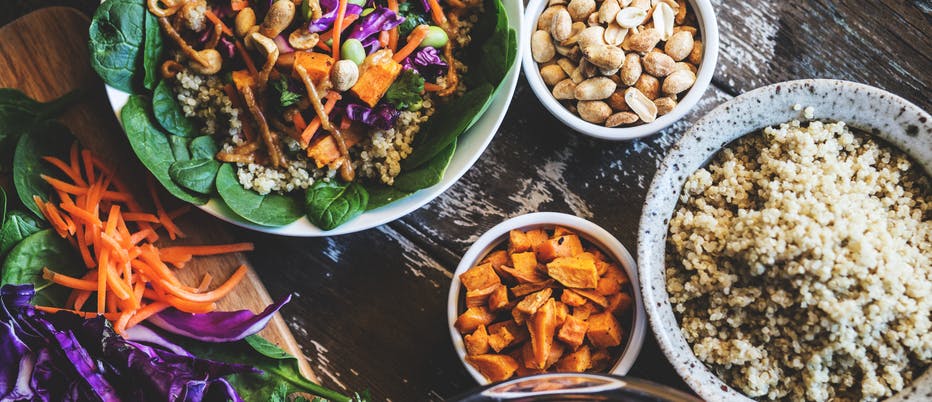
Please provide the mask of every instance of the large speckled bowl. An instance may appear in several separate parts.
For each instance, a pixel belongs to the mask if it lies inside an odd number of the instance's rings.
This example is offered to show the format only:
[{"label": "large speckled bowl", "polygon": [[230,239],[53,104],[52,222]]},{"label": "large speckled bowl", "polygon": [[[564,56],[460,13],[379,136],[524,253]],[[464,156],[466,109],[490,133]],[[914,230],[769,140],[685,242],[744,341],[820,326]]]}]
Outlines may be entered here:
[{"label": "large speckled bowl", "polygon": [[[669,222],[686,179],[724,146],[738,138],[768,126],[774,126],[794,119],[805,120],[802,111],[793,110],[795,104],[815,107],[814,120],[844,121],[850,126],[864,130],[890,143],[907,153],[924,168],[927,174],[932,175],[932,117],[915,105],[895,95],[877,88],[845,81],[820,79],[785,82],[753,90],[721,105],[697,122],[671,150],[661,165],[650,187],[640,223],[638,242],[638,264],[644,302],[651,326],[664,353],[687,384],[704,399],[712,401],[745,401],[749,399],[720,380],[694,355],[681,332],[668,298],[664,275],[665,245]],[[918,400],[932,401],[932,369],[927,371],[890,401]]]}]

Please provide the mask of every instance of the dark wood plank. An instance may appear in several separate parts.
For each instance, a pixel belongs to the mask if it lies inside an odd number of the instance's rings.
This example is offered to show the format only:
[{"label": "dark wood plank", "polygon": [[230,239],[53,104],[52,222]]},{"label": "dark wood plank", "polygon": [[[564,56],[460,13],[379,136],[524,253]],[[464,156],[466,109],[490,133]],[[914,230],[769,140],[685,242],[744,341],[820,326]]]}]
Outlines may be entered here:
[{"label": "dark wood plank", "polygon": [[929,39],[929,27],[932,22],[932,8],[928,1],[888,1],[839,0],[791,1],[769,0],[751,2],[714,0],[721,37],[721,53],[715,81],[733,94],[780,81],[804,78],[835,78],[861,82],[883,88],[906,98],[927,110],[932,109],[932,99],[927,95],[932,82],[932,43]]}]

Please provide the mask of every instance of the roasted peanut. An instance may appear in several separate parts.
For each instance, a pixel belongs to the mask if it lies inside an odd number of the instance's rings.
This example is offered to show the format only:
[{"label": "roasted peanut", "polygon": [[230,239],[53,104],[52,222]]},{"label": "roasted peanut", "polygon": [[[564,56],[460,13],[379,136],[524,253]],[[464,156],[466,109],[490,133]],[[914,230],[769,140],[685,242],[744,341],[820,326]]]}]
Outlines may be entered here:
[{"label": "roasted peanut", "polygon": [[553,86],[567,77],[567,75],[559,65],[555,64],[551,64],[543,67],[540,69],[540,73],[543,80],[548,86]]},{"label": "roasted peanut", "polygon": [[678,9],[677,7],[674,21],[676,25],[681,25],[685,22],[687,11],[686,4],[684,0],[677,0]]},{"label": "roasted peanut", "polygon": [[597,26],[595,27],[588,27],[581,31],[577,36],[578,44],[583,54],[588,54],[588,48],[598,45],[605,45],[604,36],[604,28]]},{"label": "roasted peanut", "polygon": [[572,60],[565,58],[561,58],[556,61],[557,65],[561,67],[562,71],[567,75],[571,74],[576,68],[576,64]]},{"label": "roasted peanut", "polygon": [[678,62],[674,64],[674,71],[682,70],[686,70],[690,71],[694,74],[698,74],[697,73],[698,70],[696,66],[690,63],[686,62]]},{"label": "roasted peanut", "polygon": [[654,100],[654,104],[655,104],[657,108],[657,113],[659,117],[666,114],[673,110],[673,109],[677,104],[676,100],[670,97],[662,97]]},{"label": "roasted peanut", "polygon": [[690,88],[696,82],[696,75],[690,71],[686,70],[679,70],[674,72],[665,78],[662,87],[663,92],[668,95],[677,94]]},{"label": "roasted peanut", "polygon": [[682,31],[673,35],[666,43],[664,49],[665,52],[676,61],[681,61],[689,56],[694,46],[694,41],[693,36],[688,32]]},{"label": "roasted peanut", "polygon": [[653,76],[659,78],[665,77],[674,71],[674,66],[676,62],[669,56],[661,52],[648,52],[643,59],[643,65],[644,71]]},{"label": "roasted peanut", "polygon": [[331,80],[333,84],[333,88],[338,91],[345,91],[355,85],[359,76],[359,70],[357,65],[352,60],[344,59],[335,63],[331,71]]},{"label": "roasted peanut", "polygon": [[550,33],[543,30],[538,30],[533,33],[531,39],[531,47],[532,57],[539,63],[543,63],[551,60],[555,55],[556,51],[552,42]]},{"label": "roasted peanut", "polygon": [[639,118],[637,114],[631,112],[623,111],[611,115],[606,119],[605,124],[608,127],[616,127],[621,125],[625,125],[632,124],[638,121]]},{"label": "roasted peanut", "polygon": [[581,118],[586,121],[593,123],[600,124],[606,121],[606,120],[612,113],[612,109],[605,102],[597,100],[592,101],[581,101],[577,102],[577,110]]},{"label": "roasted peanut", "polygon": [[615,20],[617,13],[621,10],[621,6],[619,4],[617,0],[605,0],[602,4],[599,9],[599,22],[603,24],[609,24]]},{"label": "roasted peanut", "polygon": [[551,6],[544,10],[540,16],[537,23],[537,30],[550,30],[553,19],[554,14],[560,10],[564,10],[567,8],[563,6]]},{"label": "roasted peanut", "polygon": [[694,43],[693,47],[689,54],[688,59],[689,62],[695,65],[699,65],[702,59],[703,49],[703,43],[697,39]]},{"label": "roasted peanut", "polygon": [[561,100],[570,100],[575,98],[575,89],[576,85],[571,79],[565,79],[559,82],[554,86],[552,90],[552,94],[556,99]]},{"label": "roasted peanut", "polygon": [[660,34],[655,28],[645,28],[634,34],[629,36],[630,40],[628,43],[629,49],[624,49],[639,52],[647,52],[654,48],[660,40]]},{"label": "roasted peanut", "polygon": [[625,56],[624,51],[617,47],[603,44],[604,45],[592,46],[588,47],[588,52],[584,51],[584,54],[589,61],[594,65],[602,69],[609,70],[617,69],[621,67],[624,61]]},{"label": "roasted peanut", "polygon": [[606,77],[596,77],[585,80],[577,85],[574,92],[576,100],[603,100],[609,98],[615,90],[617,86],[614,81]]},{"label": "roasted peanut", "polygon": [[590,14],[596,11],[596,4],[595,0],[571,0],[567,6],[569,13],[574,21],[586,21]]},{"label": "roasted peanut", "polygon": [[269,38],[275,38],[290,25],[295,15],[295,4],[289,0],[277,0],[269,6],[269,9],[259,29],[259,33]]},{"label": "roasted peanut", "polygon": [[642,74],[639,78],[635,84],[635,88],[636,88],[643,94],[648,98],[652,100],[660,96],[661,85],[658,79],[648,74]]},{"label": "roasted peanut", "polygon": [[234,31],[237,36],[241,38],[246,36],[251,28],[256,25],[256,15],[254,11],[251,7],[246,7],[239,11],[236,16],[234,22]]},{"label": "roasted peanut", "polygon": [[568,12],[565,8],[561,8],[553,14],[552,21],[550,27],[550,31],[554,39],[561,42],[569,38],[573,34],[572,29],[573,22]]},{"label": "roasted peanut", "polygon": [[610,23],[605,29],[603,36],[604,41],[609,45],[614,46],[618,46],[622,44],[624,40],[628,33],[629,29],[623,28],[615,23]]},{"label": "roasted peanut", "polygon": [[656,119],[657,112],[657,108],[655,104],[636,88],[628,88],[625,92],[625,100],[628,105],[638,116],[642,120],[649,123]]},{"label": "roasted peanut", "polygon": [[660,33],[661,40],[667,40],[673,35],[674,25],[674,11],[667,3],[661,2],[654,7],[652,15],[654,29]]},{"label": "roasted peanut", "polygon": [[635,28],[644,22],[648,15],[646,10],[636,7],[627,7],[620,10],[616,15],[616,21],[621,27],[628,28]]},{"label": "roasted peanut", "polygon": [[616,89],[612,94],[606,101],[613,110],[618,111],[629,111],[630,109],[626,103],[624,97],[624,91],[620,89]]},{"label": "roasted peanut", "polygon": [[621,68],[620,73],[622,83],[628,86],[633,86],[642,74],[642,67],[640,57],[634,53],[630,53],[625,56],[624,62]]}]

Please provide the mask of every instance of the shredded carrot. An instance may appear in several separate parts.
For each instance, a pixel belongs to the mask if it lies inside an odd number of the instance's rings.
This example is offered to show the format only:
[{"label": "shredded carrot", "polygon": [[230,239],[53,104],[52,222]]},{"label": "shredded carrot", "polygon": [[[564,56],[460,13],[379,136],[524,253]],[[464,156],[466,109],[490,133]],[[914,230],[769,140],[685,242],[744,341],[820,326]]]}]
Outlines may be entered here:
[{"label": "shredded carrot", "polygon": [[171,284],[166,279],[161,280],[162,287],[169,293],[184,300],[200,303],[206,303],[215,302],[227,294],[245,277],[247,268],[242,264],[231,276],[228,280],[214,290],[201,293],[193,293],[180,288],[179,286]]},{"label": "shredded carrot", "polygon": [[433,22],[437,25],[441,27],[446,27],[447,23],[447,19],[438,1],[439,0],[427,0],[430,10]]},{"label": "shredded carrot", "polygon": [[130,222],[142,222],[159,223],[159,220],[157,216],[153,214],[137,212],[125,212],[122,216],[125,221]]},{"label": "shredded carrot", "polygon": [[[389,30],[388,48],[393,52],[397,51],[397,48],[399,36],[399,32],[397,26]],[[387,5],[389,9],[397,14],[399,10],[398,0],[387,0]]]},{"label": "shredded carrot", "polygon": [[74,309],[78,310],[82,309],[85,304],[92,294],[92,291],[75,291],[73,294],[75,295],[73,307]]},{"label": "shredded carrot", "polygon": [[86,186],[86,184],[81,176],[80,171],[72,169],[72,166],[70,166],[62,160],[58,158],[50,156],[46,156],[41,158],[56,167],[64,173],[73,181],[80,186]]},{"label": "shredded carrot", "polygon": [[253,77],[258,77],[258,71],[253,61],[243,45],[241,39],[234,42],[237,50],[240,55],[243,59],[247,69]]},{"label": "shredded carrot", "polygon": [[179,253],[195,256],[203,256],[241,252],[254,250],[254,245],[251,243],[234,243],[234,244],[199,246],[177,246],[161,248],[160,251],[160,255],[162,256]]},{"label": "shredded carrot", "polygon": [[209,273],[205,273],[205,274],[202,278],[202,280],[197,289],[198,292],[202,292],[206,291],[212,281],[212,277]]},{"label": "shredded carrot", "polygon": [[299,112],[295,112],[292,117],[292,119],[296,129],[299,131],[303,131],[307,126],[307,124],[304,119],[301,113]]},{"label": "shredded carrot", "polygon": [[407,42],[404,47],[394,54],[393,59],[394,61],[399,63],[411,54],[424,40],[429,30],[429,25],[419,25],[413,29],[411,33],[408,35]]},{"label": "shredded carrot", "polygon": [[340,48],[341,36],[343,28],[344,18],[345,17],[348,0],[339,0],[336,19],[334,25],[333,30],[332,53],[333,60],[340,60]]},{"label": "shredded carrot", "polygon": [[43,270],[43,278],[51,282],[74,289],[89,291],[97,290],[97,284],[92,281],[84,280],[61,274],[55,272],[46,267]]},{"label": "shredded carrot", "polygon": [[83,162],[86,178],[88,183],[93,183],[96,179],[94,172],[93,161],[90,155],[90,151],[84,148],[81,152],[81,157]]},{"label": "shredded carrot", "polygon": [[107,286],[109,271],[105,267],[109,260],[105,254],[98,259],[102,263],[98,269],[98,276],[97,299],[97,313],[100,314],[104,312],[106,307],[105,303],[107,295]]},{"label": "shredded carrot", "polygon": [[381,31],[379,34],[378,39],[380,48],[385,48],[389,46],[390,39],[390,35],[388,31]]},{"label": "shredded carrot", "polygon": [[223,33],[228,36],[233,36],[233,32],[227,25],[223,23],[221,19],[217,16],[208,8],[204,13],[204,14],[212,23],[221,27]]},{"label": "shredded carrot", "polygon": [[[314,135],[320,127],[321,122],[319,117],[315,117],[309,125],[302,131],[300,140],[302,145],[306,145],[309,144]],[[328,114],[332,111],[335,106],[337,101],[341,99],[341,96],[335,91],[330,91],[326,96],[328,100],[324,106],[324,111]]]},{"label": "shredded carrot", "polygon": [[99,217],[79,207],[72,203],[62,203],[61,206],[62,210],[66,211],[74,218],[82,222],[83,224],[100,226],[102,223],[99,218]]},{"label": "shredded carrot", "polygon": [[171,306],[165,302],[154,302],[141,308],[132,316],[126,324],[127,328],[130,328],[145,320],[154,315],[164,310]]},{"label": "shredded carrot", "polygon": [[424,86],[424,90],[430,92],[434,92],[442,90],[446,88],[437,84],[425,82]]}]

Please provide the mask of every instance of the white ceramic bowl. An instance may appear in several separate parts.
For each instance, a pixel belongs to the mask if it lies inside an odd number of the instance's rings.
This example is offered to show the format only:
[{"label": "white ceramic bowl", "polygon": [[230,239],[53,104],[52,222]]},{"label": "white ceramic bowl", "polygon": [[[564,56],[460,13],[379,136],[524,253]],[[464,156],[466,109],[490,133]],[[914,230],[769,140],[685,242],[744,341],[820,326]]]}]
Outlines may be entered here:
[{"label": "white ceramic bowl", "polygon": [[[468,171],[484,151],[496,133],[507,111],[517,84],[520,70],[516,61],[504,79],[503,83],[490,106],[473,127],[458,138],[457,148],[441,182],[429,188],[421,190],[401,200],[365,213],[346,223],[330,231],[325,231],[315,226],[305,217],[286,226],[272,227],[256,225],[246,221],[235,214],[216,195],[207,204],[197,207],[225,221],[253,230],[287,236],[312,237],[346,234],[369,229],[401,218],[433,200],[454,184],[463,175]],[[510,27],[520,33],[524,25],[522,1],[504,1]],[[119,120],[122,107],[127,103],[129,94],[106,85],[107,94],[114,112]],[[523,49],[519,47],[515,60],[521,60]]]},{"label": "white ceramic bowl", "polygon": [[[877,88],[851,82],[819,79],[785,82],[760,88],[741,95],[719,106],[693,125],[689,130],[671,149],[658,170],[649,190],[640,222],[638,238],[638,257],[642,291],[651,326],[661,348],[678,373],[693,390],[705,400],[751,401],[723,382],[696,358],[681,332],[668,298],[664,274],[664,261],[668,225],[685,180],[723,147],[740,137],[764,128],[796,119],[803,121],[802,112],[793,110],[795,104],[814,107],[815,120],[845,121],[847,125],[869,132],[904,151],[932,175],[932,117],[915,105],[895,95]],[[928,370],[902,392],[889,400],[901,400],[910,396],[925,401],[932,391],[932,370]]]},{"label": "white ceramic bowl", "polygon": [[570,229],[620,263],[633,283],[631,287],[635,303],[631,321],[626,328],[632,328],[621,355],[608,373],[619,375],[625,375],[632,366],[640,352],[647,329],[647,324],[640,292],[637,268],[635,261],[623,245],[611,234],[599,226],[587,220],[571,215],[549,212],[539,212],[519,216],[509,219],[495,226],[480,237],[469,249],[463,257],[454,274],[448,297],[448,326],[456,353],[467,370],[479,384],[486,385],[490,382],[472,366],[465,361],[466,353],[462,335],[455,329],[454,322],[461,312],[460,301],[462,286],[458,279],[459,275],[476,265],[480,260],[508,239],[509,232],[514,229],[528,230],[542,227],[550,229],[556,226],[562,226]]},{"label": "white ceramic bowl", "polygon": [[597,138],[609,140],[628,140],[644,137],[658,132],[682,118],[686,113],[696,105],[710,84],[717,63],[719,42],[718,28],[715,13],[710,0],[687,0],[691,9],[698,17],[699,29],[703,46],[703,58],[698,70],[697,79],[692,88],[679,101],[677,106],[669,113],[659,117],[654,122],[627,127],[619,127],[611,128],[587,122],[571,112],[552,96],[551,91],[541,77],[538,64],[530,55],[530,38],[532,33],[536,31],[538,18],[547,7],[549,0],[530,0],[525,11],[525,23],[521,31],[520,49],[525,56],[522,60],[525,75],[533,91],[537,97],[551,113],[566,125],[578,132]]}]

